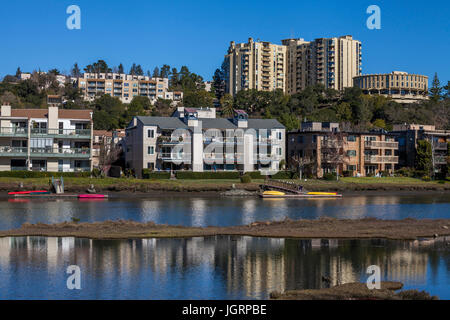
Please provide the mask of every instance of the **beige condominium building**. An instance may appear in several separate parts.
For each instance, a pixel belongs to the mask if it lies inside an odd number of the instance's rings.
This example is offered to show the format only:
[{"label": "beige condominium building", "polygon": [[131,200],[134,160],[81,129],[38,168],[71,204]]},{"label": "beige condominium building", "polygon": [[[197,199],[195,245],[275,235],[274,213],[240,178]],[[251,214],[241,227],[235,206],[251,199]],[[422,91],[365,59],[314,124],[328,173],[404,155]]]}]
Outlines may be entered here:
[{"label": "beige condominium building", "polygon": [[354,79],[354,85],[362,89],[365,94],[376,94],[390,97],[395,101],[401,103],[412,103],[428,99],[428,77],[423,75],[409,74],[407,72],[393,71],[392,73],[386,74],[372,74],[356,76]]},{"label": "beige condominium building", "polygon": [[135,96],[141,96],[148,97],[153,104],[159,99],[165,99],[170,100],[176,103],[183,100],[183,93],[178,91],[175,92],[169,91],[168,78],[153,78],[146,76],[142,76],[113,73],[84,73],[83,77],[76,79],[77,86],[81,89],[83,98],[88,101],[92,101],[98,96],[106,94],[118,98],[124,103],[130,103]]},{"label": "beige condominium building", "polygon": [[190,108],[178,107],[171,117],[152,117],[140,116],[134,117],[126,130],[126,154],[125,158],[127,167],[134,170],[137,176],[141,176],[142,169],[161,170],[188,170],[197,172],[208,171],[237,171],[246,172],[259,170],[273,172],[278,170],[281,162],[285,157],[285,127],[275,119],[249,119],[247,114],[241,110],[235,110],[233,118],[217,118],[215,108]]},{"label": "beige condominium building", "polygon": [[233,40],[230,44],[227,55],[225,57],[224,65],[226,73],[226,92],[234,96],[238,91],[243,90],[254,89],[262,91],[271,91],[279,89],[286,93],[286,71],[287,65],[286,46],[273,44],[269,42],[254,41],[251,37],[247,43],[242,43],[236,44]]},{"label": "beige condominium building", "polygon": [[338,123],[303,122],[301,130],[288,133],[287,141],[288,157],[291,161],[291,167],[302,167],[305,174],[310,174],[317,177],[321,177],[327,173],[338,172],[340,175],[347,174],[351,176],[361,176],[374,175],[382,171],[392,173],[399,161],[398,152],[398,142],[395,141],[395,136],[382,130],[378,131],[360,132],[340,131]]},{"label": "beige condominium building", "polygon": [[2,105],[0,119],[0,171],[25,170],[57,172],[91,171],[92,167],[92,139],[93,133],[92,110],[62,110],[57,107],[50,107],[46,109],[13,109],[8,105]]},{"label": "beige condominium building", "polygon": [[353,77],[361,75],[362,54],[360,41],[354,39],[349,35],[329,38],[319,38],[312,41],[306,41],[303,39],[286,39],[281,41],[287,48],[288,67],[287,72],[287,94],[294,94],[304,89],[308,86],[318,84],[322,84],[327,88],[338,90],[353,86]]}]

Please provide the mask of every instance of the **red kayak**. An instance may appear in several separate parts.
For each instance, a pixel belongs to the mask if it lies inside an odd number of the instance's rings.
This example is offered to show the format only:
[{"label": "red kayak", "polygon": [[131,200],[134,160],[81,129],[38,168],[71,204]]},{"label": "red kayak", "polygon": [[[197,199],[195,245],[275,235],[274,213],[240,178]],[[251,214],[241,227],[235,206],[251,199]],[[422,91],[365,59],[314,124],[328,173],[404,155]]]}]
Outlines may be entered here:
[{"label": "red kayak", "polygon": [[107,195],[99,194],[82,194],[78,195],[78,198],[81,199],[100,199],[107,198]]},{"label": "red kayak", "polygon": [[9,192],[8,195],[25,194],[38,194],[49,193],[49,191],[45,190],[38,190],[34,191],[25,191],[13,192]]}]

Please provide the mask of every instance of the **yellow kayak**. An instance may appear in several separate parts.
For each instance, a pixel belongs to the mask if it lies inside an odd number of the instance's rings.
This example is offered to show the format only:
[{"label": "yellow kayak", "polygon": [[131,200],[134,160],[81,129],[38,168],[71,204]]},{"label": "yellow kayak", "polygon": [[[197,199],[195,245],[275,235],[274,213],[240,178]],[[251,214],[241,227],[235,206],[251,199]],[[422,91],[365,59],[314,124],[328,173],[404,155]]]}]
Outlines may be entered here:
[{"label": "yellow kayak", "polygon": [[281,196],[285,195],[285,193],[278,191],[271,190],[269,191],[265,191],[264,190],[263,195],[270,195]]},{"label": "yellow kayak", "polygon": [[335,192],[308,192],[307,195],[337,195],[337,193]]}]

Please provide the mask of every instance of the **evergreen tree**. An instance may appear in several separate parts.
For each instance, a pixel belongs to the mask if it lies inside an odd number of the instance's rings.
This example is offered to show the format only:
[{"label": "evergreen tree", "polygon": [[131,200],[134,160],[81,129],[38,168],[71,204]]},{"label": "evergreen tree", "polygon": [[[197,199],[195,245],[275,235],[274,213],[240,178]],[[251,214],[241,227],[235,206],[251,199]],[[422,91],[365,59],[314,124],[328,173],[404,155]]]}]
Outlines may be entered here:
[{"label": "evergreen tree", "polygon": [[153,71],[152,77],[154,78],[158,78],[160,75],[160,71],[158,67],[155,67]]},{"label": "evergreen tree", "polygon": [[425,140],[419,140],[418,143],[416,151],[416,169],[418,170],[425,171],[426,175],[430,175],[433,167],[432,158],[432,149],[431,144],[429,141]]},{"label": "evergreen tree", "polygon": [[77,63],[75,63],[71,71],[71,75],[74,77],[78,77],[77,78],[81,76],[81,72]]},{"label": "evergreen tree", "polygon": [[15,77],[18,79],[20,79],[22,71],[21,70],[19,66],[16,71]]},{"label": "evergreen tree", "polygon": [[119,74],[123,74],[124,72],[124,68],[121,62],[118,67],[118,72]]},{"label": "evergreen tree", "polygon": [[433,80],[432,85],[430,89],[430,96],[433,101],[438,101],[441,99],[442,95],[442,87],[440,86],[440,82],[437,73],[435,73]]}]

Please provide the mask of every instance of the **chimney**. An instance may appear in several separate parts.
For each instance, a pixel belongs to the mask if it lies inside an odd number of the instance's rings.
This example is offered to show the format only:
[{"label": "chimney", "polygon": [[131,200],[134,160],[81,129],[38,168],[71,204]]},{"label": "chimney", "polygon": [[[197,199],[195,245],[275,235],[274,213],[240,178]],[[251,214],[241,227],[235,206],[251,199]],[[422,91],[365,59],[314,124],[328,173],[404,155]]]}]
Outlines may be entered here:
[{"label": "chimney", "polygon": [[1,112],[0,116],[5,117],[10,117],[11,115],[11,106],[9,105],[2,105],[1,108]]},{"label": "chimney", "polygon": [[50,106],[52,107],[48,107],[48,128],[51,129],[58,129],[58,107],[54,106]]}]

